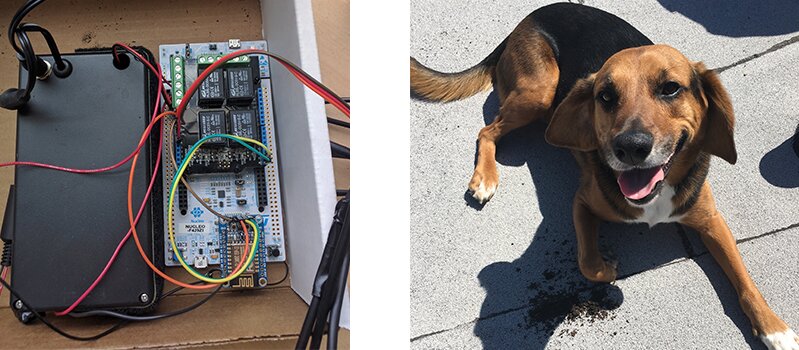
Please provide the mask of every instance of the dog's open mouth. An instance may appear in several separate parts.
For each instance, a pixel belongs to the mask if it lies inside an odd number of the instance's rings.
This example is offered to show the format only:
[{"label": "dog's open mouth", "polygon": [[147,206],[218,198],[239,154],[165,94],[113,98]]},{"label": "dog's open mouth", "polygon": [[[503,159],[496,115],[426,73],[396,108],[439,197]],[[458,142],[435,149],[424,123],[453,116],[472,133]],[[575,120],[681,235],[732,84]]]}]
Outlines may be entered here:
[{"label": "dog's open mouth", "polygon": [[617,182],[622,193],[631,203],[642,205],[647,203],[654,199],[660,192],[663,182],[671,167],[673,161],[677,153],[680,152],[687,138],[687,134],[683,133],[675,148],[674,152],[668,157],[665,163],[659,166],[645,169],[634,169],[622,172],[618,175]]}]

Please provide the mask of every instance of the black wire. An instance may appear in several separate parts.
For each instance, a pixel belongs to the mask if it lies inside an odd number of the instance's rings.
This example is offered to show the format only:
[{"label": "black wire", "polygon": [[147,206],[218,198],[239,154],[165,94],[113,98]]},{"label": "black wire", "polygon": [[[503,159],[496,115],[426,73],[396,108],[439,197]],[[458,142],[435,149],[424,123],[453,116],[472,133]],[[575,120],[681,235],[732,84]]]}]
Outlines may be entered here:
[{"label": "black wire", "polygon": [[49,48],[54,59],[54,61],[58,69],[62,69],[66,68],[66,66],[59,51],[56,43],[53,37],[49,31],[40,26],[36,24],[30,23],[24,23],[19,26],[19,33],[25,33],[33,31],[39,32],[44,38]]},{"label": "black wire", "polygon": [[344,295],[345,295],[346,283],[348,275],[350,258],[349,260],[349,252],[347,252],[342,263],[336,283],[336,296],[330,312],[328,335],[328,345],[327,349],[336,349],[338,344],[337,338],[339,331],[339,324]]},{"label": "black wire", "polygon": [[27,71],[28,69],[26,88],[26,96],[29,97],[33,88],[35,84],[36,77],[35,72],[36,61],[36,57],[29,39],[27,35],[23,32],[19,34],[20,44],[24,50],[25,54],[20,57],[20,59],[24,59],[25,64]]},{"label": "black wire", "polygon": [[339,158],[350,159],[350,149],[347,147],[336,143],[330,140],[332,155],[335,158]]},{"label": "black wire", "polygon": [[350,128],[350,123],[336,119],[328,117],[327,118],[328,123],[339,126],[347,128]]},{"label": "black wire", "polygon": [[349,242],[350,236],[348,231],[349,227],[349,213],[346,209],[342,225],[340,229],[333,248],[333,253],[331,258],[328,278],[324,284],[316,318],[316,323],[312,334],[310,348],[315,349],[320,348],[322,339],[326,325],[328,325],[328,336],[330,335],[333,325],[327,322],[331,313],[332,308],[338,298],[338,282],[342,278],[340,269],[349,255]]},{"label": "black wire", "polygon": [[7,35],[13,49],[20,55],[24,54],[21,48],[17,44],[15,40],[15,32],[23,18],[31,11],[37,6],[44,2],[44,0],[29,0],[26,4],[19,8],[13,17],[8,29]]},{"label": "black wire", "polygon": [[282,279],[277,282],[269,283],[267,283],[267,286],[272,286],[277,285],[285,281],[287,278],[289,274],[289,268],[287,262],[284,261],[283,263],[285,267],[285,273]]},{"label": "black wire", "polygon": [[302,75],[320,87],[329,94],[335,98],[341,103],[345,105],[349,109],[349,101],[346,101],[326,86],[320,82],[300,68],[291,62],[284,58],[278,55],[272,53],[268,53],[267,56],[268,56],[290,66],[296,70]]},{"label": "black wire", "polygon": [[[133,322],[150,321],[162,319],[179,315],[193,310],[204,304],[220,291],[222,287],[222,284],[211,293],[203,299],[185,308],[158,315],[146,316],[134,316],[107,310],[95,310],[84,312],[68,314],[73,317],[80,318],[94,316],[106,316],[113,317]],[[159,298],[159,302],[165,298],[185,288],[180,286],[165,293]],[[286,272],[283,278],[279,281],[272,284],[267,284],[267,286],[276,285],[281,283],[287,279],[288,275],[288,264],[284,262],[286,268]],[[208,271],[207,275],[210,276],[215,272],[223,272],[219,269],[213,269]],[[202,281],[198,281],[190,283],[194,285],[202,283]]]},{"label": "black wire", "polygon": [[[43,324],[60,335],[73,340],[82,341],[90,341],[99,339],[117,330],[124,325],[128,323],[128,321],[123,320],[102,332],[95,335],[86,337],[73,335],[62,330],[48,321],[44,315],[34,310],[30,310]],[[25,305],[29,305],[25,301],[4,279],[0,278],[0,283],[14,296]]]},{"label": "black wire", "polygon": [[[118,318],[123,320],[135,322],[159,320],[183,314],[193,310],[201,306],[213,297],[224,287],[221,284],[204,298],[193,304],[184,308],[158,315],[142,316],[134,316],[107,310],[95,310],[77,313],[70,313],[69,315],[73,317],[80,318],[95,316],[108,316]],[[169,291],[173,293],[178,290],[173,291]]]},{"label": "black wire", "polygon": [[[26,31],[39,31],[44,37],[53,52],[54,57],[61,69],[64,65],[54,41],[49,32],[34,24],[24,24],[20,27],[20,23],[28,13],[32,11],[37,6],[44,2],[44,0],[29,0],[26,4],[21,7],[13,17],[8,29],[8,35],[9,41],[14,49],[17,53],[17,58],[24,63],[25,68],[29,71],[26,85],[24,98],[28,100],[35,85],[37,57]],[[18,46],[16,40],[20,40]]]},{"label": "black wire", "polygon": [[[346,103],[350,103],[350,97],[341,97],[341,100],[345,101]],[[325,104],[330,104],[330,102],[326,101],[325,100]]]},{"label": "black wire", "polygon": [[[320,293],[314,295],[319,295],[320,299],[315,322],[310,341],[310,349],[318,349],[321,345],[322,338],[333,305],[338,298],[338,281],[342,278],[341,273],[341,268],[349,254],[349,243],[350,239],[349,230],[349,195],[340,202],[346,203],[336,213],[335,222],[341,225],[334,225],[337,229],[337,235],[333,238],[334,242],[330,254],[330,258],[325,280]],[[328,337],[333,327],[334,326],[330,325],[328,331]]]},{"label": "black wire", "polygon": [[[330,269],[337,244],[342,234],[343,221],[348,212],[349,206],[349,196],[347,195],[337,203],[332,225],[329,230],[328,237],[323,250],[319,265],[314,280],[312,295],[312,299],[295,346],[295,350],[303,350],[307,349],[309,340],[312,338],[312,333],[315,329],[317,317],[322,307],[322,302],[323,292],[329,278]],[[323,318],[323,322],[327,318]]]},{"label": "black wire", "polygon": [[307,349],[307,345],[310,338],[311,334],[319,307],[320,297],[314,296],[310,304],[300,333],[298,337],[298,341],[295,347],[295,350],[303,350]]},{"label": "black wire", "polygon": [[[218,293],[222,289],[221,283],[217,288],[204,298],[196,303],[181,309],[158,315],[142,316],[134,316],[107,310],[93,310],[84,312],[70,313],[69,315],[76,318],[81,318],[95,316],[108,316],[134,322],[149,321],[158,320],[183,314],[193,310],[201,306]],[[179,286],[163,294],[158,300],[158,302],[171,295],[185,288],[180,286]],[[212,276],[214,272],[223,272],[219,269],[211,269],[205,274],[208,276]],[[202,280],[190,283],[194,285],[203,283]]]},{"label": "black wire", "polygon": [[[117,51],[118,49],[122,49],[125,55],[130,55],[129,59],[134,59],[141,62],[138,57],[130,53],[129,53],[127,49],[115,43],[111,46],[112,54],[114,57],[114,61],[118,63],[118,57],[119,53]],[[166,89],[161,89],[161,86],[159,85],[159,92],[163,97],[164,101],[171,99],[171,96],[168,96]],[[159,84],[166,84],[171,87],[171,82],[167,81],[165,76],[162,75],[161,80]],[[171,110],[171,104],[163,104],[169,110]],[[140,49],[140,46],[130,46],[135,50]],[[156,76],[156,74],[148,70],[149,74]],[[148,62],[155,66],[158,63],[154,62]],[[140,51],[139,54],[143,54]],[[141,63],[144,64],[144,62]]]}]

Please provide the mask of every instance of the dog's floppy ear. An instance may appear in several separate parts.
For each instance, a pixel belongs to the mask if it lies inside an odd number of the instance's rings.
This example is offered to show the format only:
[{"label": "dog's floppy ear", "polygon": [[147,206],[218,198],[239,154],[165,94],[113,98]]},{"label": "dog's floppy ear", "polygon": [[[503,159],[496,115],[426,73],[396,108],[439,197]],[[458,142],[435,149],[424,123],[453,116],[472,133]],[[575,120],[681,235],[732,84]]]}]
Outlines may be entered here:
[{"label": "dog's floppy ear", "polygon": [[554,112],[545,134],[546,141],[554,146],[563,147],[580,151],[591,151],[598,147],[593,121],[594,103],[593,92],[594,76],[593,74],[587,78],[579,80]]},{"label": "dog's floppy ear", "polygon": [[702,90],[707,99],[707,111],[705,117],[706,130],[702,146],[704,151],[717,156],[725,160],[731,164],[735,164],[737,160],[737,153],[734,141],[734,116],[731,100],[726,90],[723,86],[717,74],[712,70],[708,70],[703,63],[699,62],[694,64],[694,68],[700,81]]}]

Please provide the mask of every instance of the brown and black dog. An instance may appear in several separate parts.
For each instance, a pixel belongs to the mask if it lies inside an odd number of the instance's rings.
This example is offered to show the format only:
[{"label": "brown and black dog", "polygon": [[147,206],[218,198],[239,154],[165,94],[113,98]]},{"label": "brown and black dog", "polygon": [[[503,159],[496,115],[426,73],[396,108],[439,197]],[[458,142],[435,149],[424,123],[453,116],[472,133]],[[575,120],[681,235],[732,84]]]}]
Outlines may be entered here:
[{"label": "brown and black dog", "polygon": [[581,169],[581,182],[573,202],[573,218],[577,236],[579,269],[590,281],[609,282],[616,280],[616,268],[601,257],[597,241],[600,221],[657,224],[667,222],[678,222],[696,230],[737,291],[742,308],[750,320],[754,331],[770,349],[799,349],[799,338],[769,307],[746,270],[731,232],[715,206],[710,187],[706,180],[710,156],[714,155],[734,164],[737,157],[733,136],[734,116],[730,99],[716,73],[697,62],[691,62],[676,49],[663,45],[656,45],[624,20],[603,11],[583,5],[564,3],[543,7],[528,15],[493,52],[476,66],[459,73],[441,73],[428,68],[410,58],[411,94],[429,101],[448,102],[468,97],[493,86],[499,96],[500,110],[494,121],[479,132],[477,161],[469,189],[475,199],[484,204],[492,197],[499,183],[495,161],[495,145],[498,139],[515,129],[535,121],[547,121],[546,141],[554,145],[571,149]]}]

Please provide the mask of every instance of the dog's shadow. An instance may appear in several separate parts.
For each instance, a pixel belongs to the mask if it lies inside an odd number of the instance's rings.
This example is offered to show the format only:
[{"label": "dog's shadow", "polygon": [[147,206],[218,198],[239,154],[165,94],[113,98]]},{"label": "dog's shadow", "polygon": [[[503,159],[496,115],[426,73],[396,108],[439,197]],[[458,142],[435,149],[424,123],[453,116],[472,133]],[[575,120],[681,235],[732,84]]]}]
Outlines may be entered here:
[{"label": "dog's shadow", "polygon": [[765,154],[761,159],[759,165],[759,169],[762,177],[769,183],[774,186],[784,188],[795,188],[799,187],[799,127],[796,134],[789,138],[778,146]]},{"label": "dog's shadow", "polygon": [[[531,244],[520,257],[510,262],[495,262],[483,268],[477,277],[487,293],[473,331],[486,349],[531,348],[543,348],[554,337],[574,337],[579,330],[568,325],[601,322],[605,319],[615,317],[613,310],[621,306],[624,299],[622,291],[614,285],[590,283],[580,275],[576,261],[576,242],[572,219],[572,200],[578,186],[579,168],[569,151],[548,145],[544,139],[545,124],[534,124],[512,132],[501,140],[497,148],[497,162],[506,166],[528,166],[536,192],[538,206],[543,218],[533,235]],[[645,225],[603,224],[599,231],[603,252],[609,255],[611,246],[619,266],[618,271],[621,279],[688,255],[687,244],[675,230],[676,224],[660,225],[650,229]],[[484,118],[489,124],[498,111],[498,100],[495,93],[491,93],[484,105]],[[476,208],[482,207],[466,195],[467,203]],[[721,283],[716,277],[710,278],[715,288]],[[750,344],[757,343],[747,328]],[[735,322],[741,328],[748,327],[748,322]],[[726,311],[730,301],[737,307],[736,301],[724,300]]]},{"label": "dog's shadow", "polygon": [[694,1],[670,0],[657,0],[668,11],[679,13],[704,27],[709,33],[731,37],[775,36],[793,33],[799,30],[799,23],[796,19],[796,14],[799,9],[799,3],[793,1],[771,0],[761,0],[756,2],[743,0],[716,0]]}]

